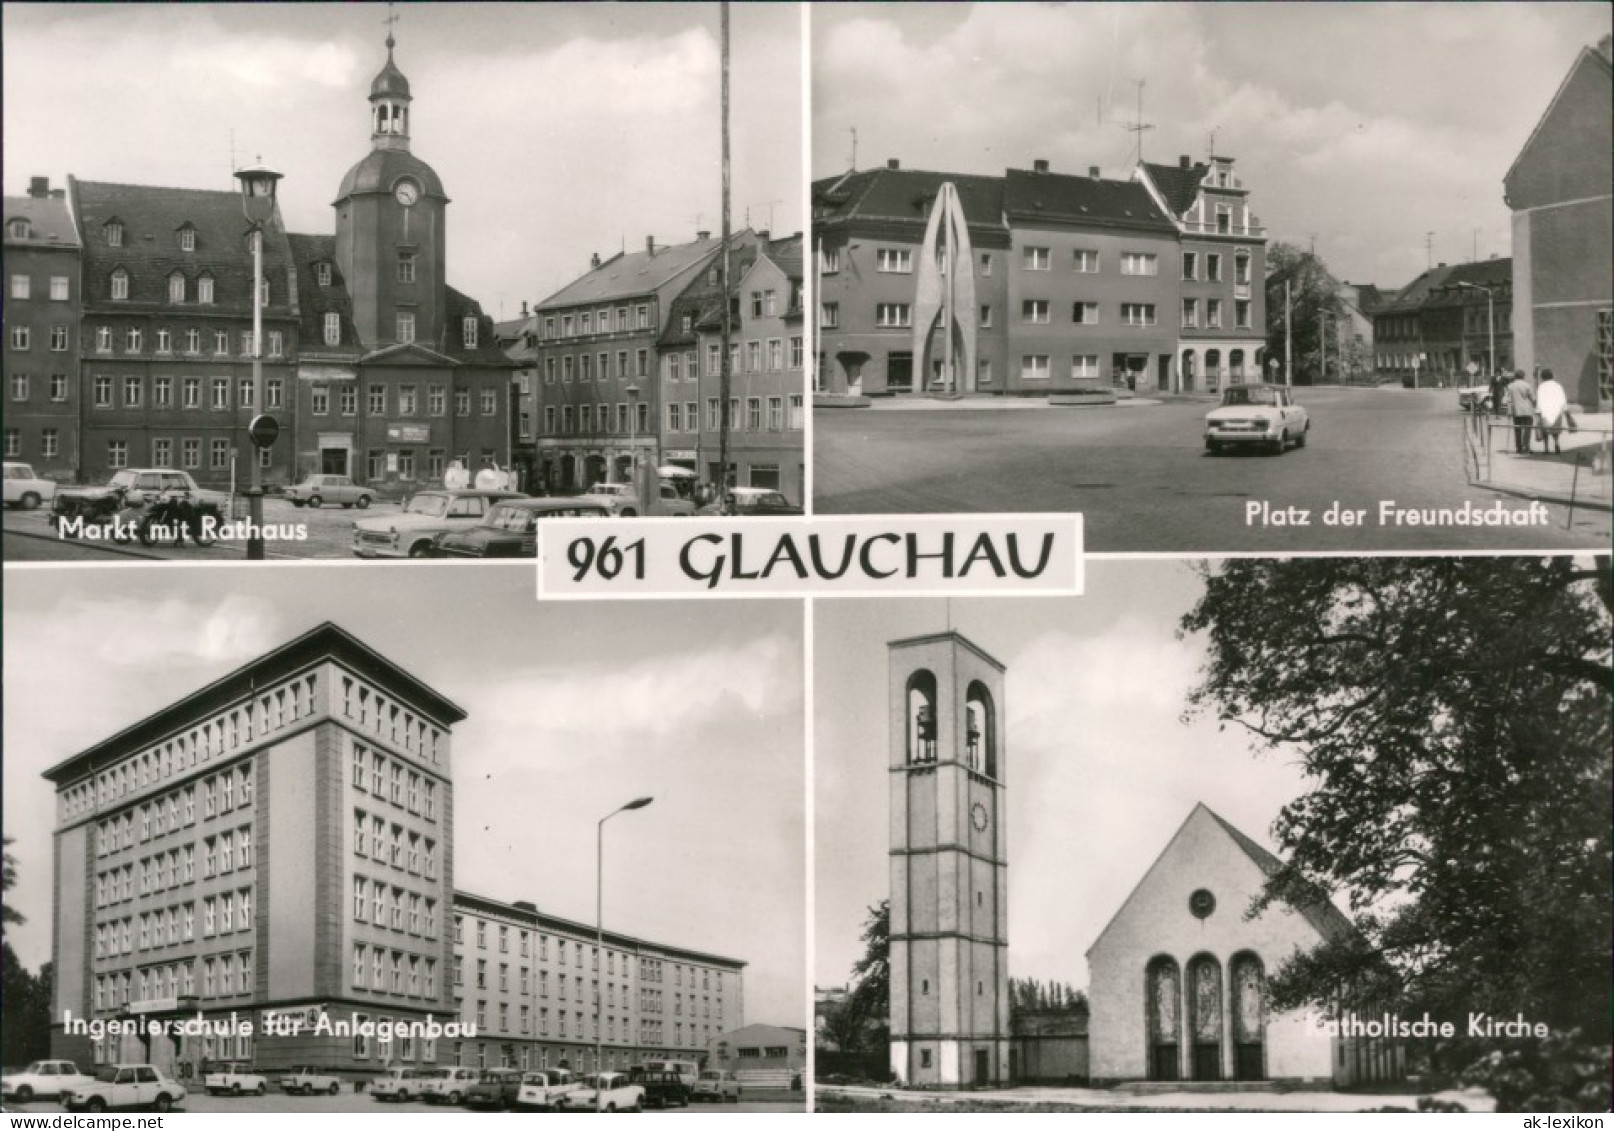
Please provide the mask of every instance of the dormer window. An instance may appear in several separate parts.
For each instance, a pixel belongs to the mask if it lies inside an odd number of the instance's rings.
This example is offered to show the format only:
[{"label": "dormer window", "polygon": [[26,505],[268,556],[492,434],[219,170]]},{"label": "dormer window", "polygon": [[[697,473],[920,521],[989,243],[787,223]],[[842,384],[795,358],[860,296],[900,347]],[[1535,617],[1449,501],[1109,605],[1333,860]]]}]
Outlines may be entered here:
[{"label": "dormer window", "polygon": [[462,321],[462,328],[464,347],[468,349],[477,347],[478,333],[477,320],[475,316],[465,316]]},{"label": "dormer window", "polygon": [[214,279],[209,275],[205,274],[198,278],[197,289],[197,302],[201,304],[213,304],[215,300],[214,291]]},{"label": "dormer window", "polygon": [[184,303],[186,288],[184,275],[176,271],[168,277],[168,302],[173,303]]},{"label": "dormer window", "polygon": [[31,230],[29,222],[24,219],[14,219],[9,222],[8,231],[10,238],[19,239],[30,238]]},{"label": "dormer window", "polygon": [[318,285],[323,286],[330,286],[332,283],[332,271],[331,264],[326,262],[322,262],[316,265],[316,274]]},{"label": "dormer window", "polygon": [[178,229],[179,246],[181,250],[188,252],[194,251],[196,247],[196,232],[193,226],[187,224]]},{"label": "dormer window", "polygon": [[118,268],[111,274],[111,299],[116,300],[127,300],[129,296],[129,275],[124,269]]},{"label": "dormer window", "polygon": [[114,220],[104,224],[104,232],[108,246],[113,247],[122,247],[124,243],[124,227],[120,221]]}]

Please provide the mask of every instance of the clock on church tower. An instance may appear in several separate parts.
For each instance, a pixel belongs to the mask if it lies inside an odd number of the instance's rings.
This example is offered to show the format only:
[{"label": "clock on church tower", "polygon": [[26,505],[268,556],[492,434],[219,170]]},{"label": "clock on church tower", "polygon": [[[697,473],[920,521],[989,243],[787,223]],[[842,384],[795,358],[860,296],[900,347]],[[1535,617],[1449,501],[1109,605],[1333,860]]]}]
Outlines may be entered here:
[{"label": "clock on church tower", "polygon": [[890,1006],[892,1071],[910,1086],[1004,1084],[1009,1078],[1009,1009],[1006,920],[1006,836],[1004,830],[1003,665],[959,633],[947,632],[888,643],[889,680],[890,862]]}]

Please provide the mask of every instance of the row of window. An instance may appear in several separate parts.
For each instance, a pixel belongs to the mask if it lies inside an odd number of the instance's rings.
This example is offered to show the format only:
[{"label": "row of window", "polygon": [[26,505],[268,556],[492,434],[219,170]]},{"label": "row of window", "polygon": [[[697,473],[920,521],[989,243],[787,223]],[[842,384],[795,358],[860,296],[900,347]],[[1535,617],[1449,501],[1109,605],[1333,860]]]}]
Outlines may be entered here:
[{"label": "row of window", "polygon": [[[1159,271],[1158,254],[1152,252],[1122,251],[1118,261],[1120,274],[1131,276],[1157,276]],[[912,248],[882,248],[876,250],[876,272],[906,274],[913,271],[914,253]],[[1026,246],[1021,248],[1021,268],[1030,271],[1050,271],[1053,264],[1052,248],[1045,246]],[[1099,250],[1091,248],[1072,249],[1071,268],[1075,273],[1102,273],[1102,258]],[[840,267],[840,248],[823,248],[820,253],[820,273],[827,275],[839,273]],[[1216,282],[1222,279],[1221,253],[1204,253],[1203,260],[1206,281]],[[1182,256],[1182,279],[1198,280],[1201,262],[1200,253],[1184,252]],[[1235,282],[1249,283],[1250,253],[1241,250],[1235,254]],[[986,278],[993,274],[993,258],[987,253],[981,253],[978,262],[978,274]],[[1230,230],[1224,225],[1220,231]]]},{"label": "row of window", "polygon": [[550,339],[635,330],[647,330],[652,328],[650,305],[642,303],[633,307],[630,320],[630,308],[624,305],[615,308],[613,321],[611,308],[600,308],[596,311],[577,311],[547,316],[544,320],[544,338]]},{"label": "row of window", "polygon": [[[187,902],[162,909],[97,925],[94,952],[97,960],[194,941],[196,932],[196,903]],[[204,939],[236,932],[250,931],[253,926],[253,895],[250,887],[205,898],[202,902],[202,935]]]},{"label": "row of window", "polygon": [[[247,950],[145,968],[138,971],[96,976],[94,1007],[99,1011],[118,1009],[136,1002],[198,996],[202,998],[233,997],[251,994],[253,989],[253,972],[252,951]],[[201,968],[199,994],[195,973],[198,960]]]},{"label": "row of window", "polygon": [[630,352],[626,350],[615,351],[616,367],[614,375],[611,370],[612,353],[606,350],[593,355],[586,353],[559,357],[549,356],[544,359],[543,371],[545,384],[554,384],[558,377],[561,383],[571,383],[575,376],[578,381],[606,380],[612,377],[619,379],[649,377],[649,349],[641,348],[632,352],[633,366],[630,374],[629,367]]},{"label": "row of window", "polygon": [[[410,417],[422,414],[419,387],[415,385],[399,385],[396,390],[396,411],[389,414],[389,386],[379,383],[371,383],[366,391],[366,412],[372,416],[392,415]],[[446,414],[447,387],[438,383],[426,386],[425,416],[441,417]],[[310,411],[312,415],[322,416],[331,414],[331,387],[326,384],[315,384],[310,387]],[[357,416],[359,391],[355,384],[345,383],[338,387],[338,413],[343,416]],[[483,416],[497,415],[499,404],[499,389],[489,387],[481,390],[479,407]],[[455,416],[471,416],[471,389],[455,389],[454,394]]]},{"label": "row of window", "polygon": [[[1219,253],[1184,251],[1181,255],[1181,278],[1185,281],[1199,281],[1202,263],[1205,282],[1221,282],[1223,278],[1222,262],[1223,256]],[[1240,250],[1235,253],[1235,264],[1234,283],[1247,286],[1250,282],[1250,253]]]},{"label": "row of window", "polygon": [[[143,858],[139,862],[97,872],[94,907],[109,906],[135,898],[138,875],[138,895],[144,896],[187,885],[195,880],[196,844],[187,844],[166,852]],[[202,840],[202,879],[208,879],[240,869],[250,868],[252,864],[252,835],[249,825]]]},{"label": "row of window", "polygon": [[437,873],[436,842],[396,824],[389,825],[381,816],[368,816],[362,809],[354,811],[354,853],[358,856],[389,864],[394,868],[435,880]]},{"label": "row of window", "polygon": [[353,894],[353,917],[355,921],[431,939],[437,937],[437,900],[390,885],[381,880],[368,881],[364,876],[355,876]]},{"label": "row of window", "polygon": [[[14,273],[10,275],[9,296],[11,300],[23,301],[31,299],[33,289],[31,276],[23,273]],[[62,275],[53,275],[49,277],[48,293],[50,301],[68,301],[70,297],[70,277]],[[25,234],[16,238],[27,238]]]},{"label": "row of window", "polygon": [[[60,456],[61,431],[57,428],[47,427],[40,431],[40,447],[38,459],[51,459]],[[9,459],[32,458],[32,453],[24,453],[21,430],[16,428],[5,428],[3,438],[3,449],[5,458]]]},{"label": "row of window", "polygon": [[[218,411],[230,411],[232,378],[226,377],[212,378],[155,376],[150,378],[151,408],[170,409],[176,407],[175,392],[180,392],[178,407],[190,410],[202,409],[204,388],[209,394],[205,407]],[[114,408],[119,402],[115,396],[118,379],[105,375],[96,375],[91,378],[92,408]],[[121,380],[121,408],[144,408],[147,378],[140,376],[123,376]],[[265,378],[265,399],[267,409],[284,408],[284,379]],[[238,407],[251,408],[254,404],[253,383],[250,377],[235,378]],[[19,378],[25,383],[20,393],[17,386],[18,377],[13,376],[13,399],[27,400],[26,377]],[[53,382],[53,400],[57,399]]]},{"label": "row of window", "polygon": [[357,943],[353,949],[353,988],[435,1000],[437,994],[437,964],[435,959]]},{"label": "row of window", "polygon": [[[48,380],[49,398],[51,402],[64,403],[68,400],[70,385],[69,375],[61,373],[50,374]],[[15,401],[26,401],[30,399],[32,390],[31,375],[24,373],[12,373],[9,384],[11,399]]]},{"label": "row of window", "polygon": [[252,805],[252,763],[248,761],[145,803],[135,810],[102,821],[97,827],[97,856],[104,856],[133,845],[137,827],[141,843],[195,824],[199,793],[202,819],[206,820]]},{"label": "row of window", "polygon": [[[32,347],[32,332],[29,326],[14,326],[9,333],[9,345],[12,350],[20,352],[29,351]],[[49,349],[53,352],[66,352],[69,348],[69,328],[58,324],[49,328]]]},{"label": "row of window", "polygon": [[[1200,300],[1196,298],[1187,298],[1182,301],[1181,325],[1185,328],[1197,328],[1200,323]],[[1222,300],[1213,298],[1204,300],[1205,319],[1204,323],[1207,328],[1220,328],[1223,324],[1223,307]],[[1251,301],[1247,299],[1236,299],[1234,303],[1235,315],[1235,327],[1243,329],[1250,328],[1251,310]]]},{"label": "row of window", "polygon": [[[437,782],[362,744],[354,742],[351,750],[352,788],[434,822],[437,814]],[[412,753],[418,749],[434,761],[436,757],[436,735],[428,724],[404,711],[405,748]],[[358,725],[369,725],[365,710],[362,705]],[[397,722],[393,721],[393,735],[396,743]],[[395,713],[401,709],[394,703],[391,710]]]},{"label": "row of window", "polygon": [[[201,440],[197,438],[180,438],[181,460],[176,466],[173,457],[173,440],[169,438],[154,438],[151,442],[151,466],[159,468],[173,468],[177,466],[187,470],[199,470],[201,466]],[[235,447],[228,438],[215,438],[210,441],[209,469],[213,471],[227,471],[231,465]],[[106,467],[115,470],[131,467],[129,441],[121,440],[107,440]],[[269,449],[258,449],[259,467],[267,468],[271,466],[272,454]]]},{"label": "row of window", "polygon": [[[184,330],[182,339],[177,339],[170,328],[157,328],[151,339],[155,355],[169,356],[179,353],[191,356],[201,356],[204,352],[204,331],[195,328]],[[121,332],[121,351],[125,354],[141,354],[145,352],[147,340],[146,330],[142,327],[128,327]],[[95,327],[93,341],[94,352],[101,354],[113,353],[119,342],[112,326]],[[266,359],[282,359],[285,355],[285,336],[282,330],[269,330],[266,335]],[[212,357],[231,357],[231,330],[212,330]],[[256,340],[251,330],[237,331],[238,347],[235,355],[246,360],[254,357]],[[65,327],[52,327],[51,350],[67,350],[67,331]],[[13,329],[11,344],[13,349],[26,350],[29,346],[25,327]]]},{"label": "row of window", "polygon": [[[391,700],[356,678],[343,675],[341,692],[342,715],[363,730],[388,739],[394,747],[403,749],[435,764],[447,753],[442,731],[397,702]],[[399,790],[393,789],[395,803],[402,805]],[[379,787],[379,782],[373,780],[372,784]]]},{"label": "row of window", "polygon": [[[741,413],[741,398],[731,398],[729,404],[730,429],[757,432],[799,431],[804,427],[804,397],[794,393],[788,397],[745,398],[743,419]],[[629,405],[620,403],[615,406],[614,428],[611,404],[544,406],[543,431],[547,435],[607,433],[628,434]],[[665,426],[669,432],[695,432],[702,428],[697,402],[674,403],[665,406]],[[706,398],[705,430],[717,431],[722,427],[719,397]],[[637,432],[642,435],[648,433],[648,406],[640,403],[637,407]]]}]

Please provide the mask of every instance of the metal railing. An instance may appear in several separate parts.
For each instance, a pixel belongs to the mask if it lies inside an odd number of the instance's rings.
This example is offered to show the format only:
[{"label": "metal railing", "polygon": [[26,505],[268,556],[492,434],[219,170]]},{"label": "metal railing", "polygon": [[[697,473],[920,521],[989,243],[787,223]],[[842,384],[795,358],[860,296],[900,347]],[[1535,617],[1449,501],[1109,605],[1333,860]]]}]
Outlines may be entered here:
[{"label": "metal railing", "polygon": [[1606,422],[1606,417],[1549,430],[1536,423],[1522,425],[1507,417],[1471,412],[1464,414],[1462,430],[1465,468],[1468,484],[1561,503],[1569,507],[1569,522],[1573,524],[1575,507],[1614,508],[1614,432]]}]

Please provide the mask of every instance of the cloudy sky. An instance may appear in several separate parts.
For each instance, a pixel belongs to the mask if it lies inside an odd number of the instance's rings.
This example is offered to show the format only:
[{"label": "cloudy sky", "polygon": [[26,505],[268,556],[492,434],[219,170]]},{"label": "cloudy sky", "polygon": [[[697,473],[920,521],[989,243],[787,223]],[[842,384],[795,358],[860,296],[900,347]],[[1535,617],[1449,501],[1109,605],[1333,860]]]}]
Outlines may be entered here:
[{"label": "cloudy sky", "polygon": [[[396,61],[412,84],[411,150],[438,171],[450,196],[448,281],[498,316],[515,317],[522,301],[540,301],[585,270],[591,253],[691,240],[698,229],[720,230],[719,5],[407,3],[398,7]],[[384,4],[7,4],[0,10],[4,71],[4,192],[22,194],[31,176],[235,190],[231,169],[259,158],[282,173],[282,213],[293,231],[325,234],[335,228],[331,203],[346,171],[370,150],[368,87],[385,60]],[[732,16],[733,222],[796,232],[802,227],[801,14],[797,6],[736,4]]]},{"label": "cloudy sky", "polygon": [[1185,561],[1089,561],[1086,597],[1065,599],[818,601],[815,610],[815,980],[819,985],[843,984],[862,949],[860,937],[868,908],[889,895],[886,698],[887,641],[954,628],[1006,665],[1006,754],[1010,975],[1088,986],[1085,952],[1199,801],[1269,848],[1268,829],[1282,804],[1301,791],[1299,771],[1281,757],[1255,757],[1243,731],[1218,732],[1214,721],[1181,722],[1180,717],[1204,656],[1199,639],[1176,640],[1176,622],[1194,603],[1202,586]]},{"label": "cloudy sky", "polygon": [[802,611],[795,602],[536,603],[530,567],[411,567],[407,599],[396,586],[377,590],[374,569],[312,564],[255,571],[251,588],[242,585],[242,568],[168,567],[6,569],[4,828],[19,862],[20,883],[8,897],[29,919],[6,934],[30,969],[50,957],[52,789],[39,772],[329,618],[458,703],[470,716],[455,729],[456,886],[501,900],[531,899],[548,912],[593,923],[595,821],[628,800],[651,794],[653,805],[615,818],[606,830],[606,922],[630,934],[746,960],[746,1020],[798,1026],[804,1024],[805,893]]},{"label": "cloudy sky", "polygon": [[1047,158],[1055,171],[1084,173],[1093,164],[1113,178],[1129,175],[1135,154],[1138,86],[1143,81],[1144,158],[1156,162],[1206,158],[1213,133],[1218,154],[1236,158],[1254,209],[1275,239],[1314,244],[1341,279],[1402,286],[1426,266],[1426,234],[1432,232],[1434,262],[1510,254],[1509,215],[1501,196],[1503,177],[1580,50],[1611,31],[1611,8],[1604,3],[1184,3],[816,5],[812,14],[812,175],[819,178],[848,168],[855,127],[859,168],[899,158],[905,167],[992,174]]}]

